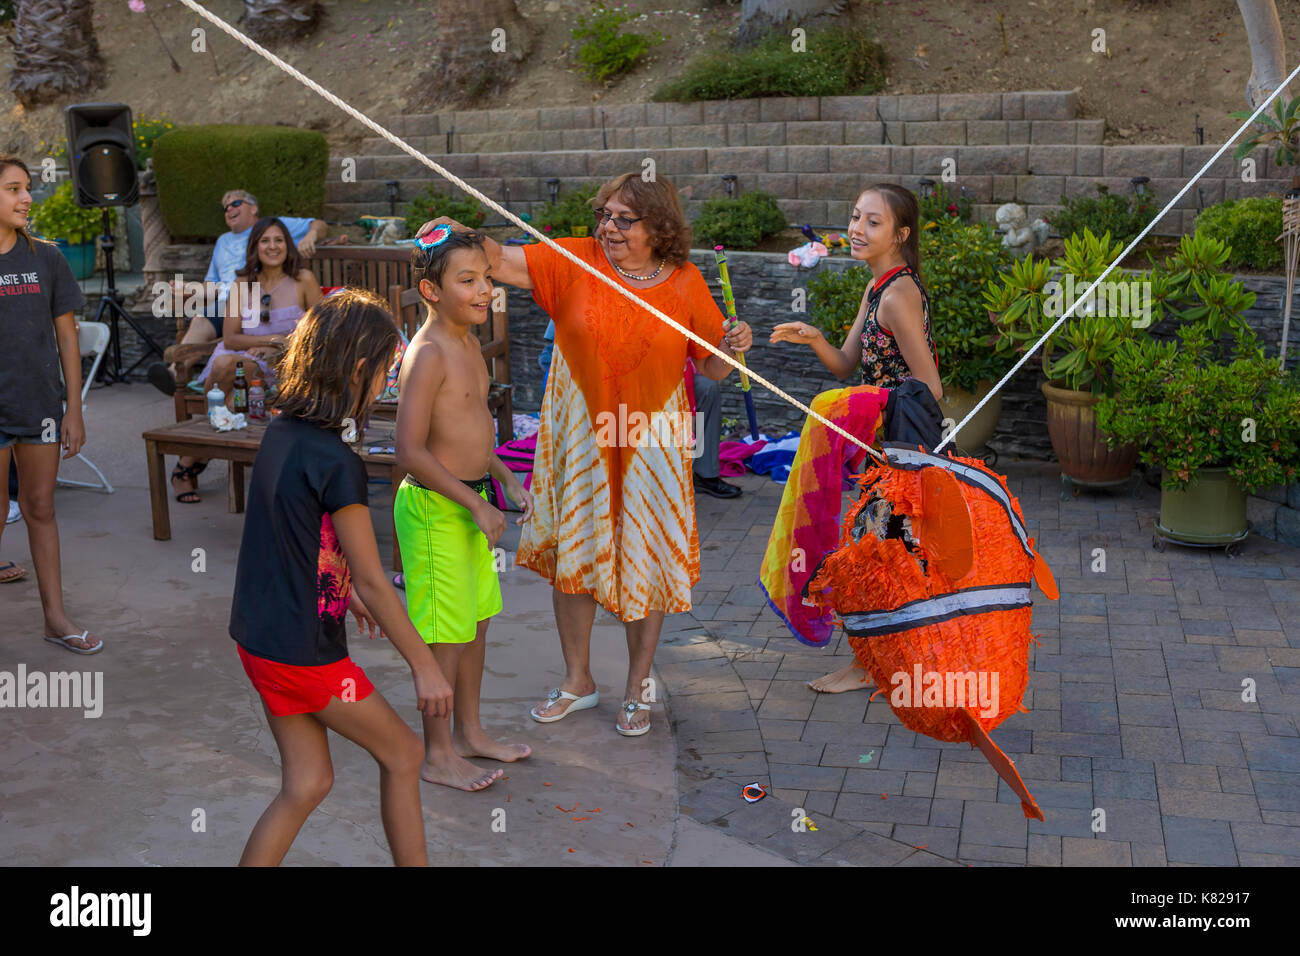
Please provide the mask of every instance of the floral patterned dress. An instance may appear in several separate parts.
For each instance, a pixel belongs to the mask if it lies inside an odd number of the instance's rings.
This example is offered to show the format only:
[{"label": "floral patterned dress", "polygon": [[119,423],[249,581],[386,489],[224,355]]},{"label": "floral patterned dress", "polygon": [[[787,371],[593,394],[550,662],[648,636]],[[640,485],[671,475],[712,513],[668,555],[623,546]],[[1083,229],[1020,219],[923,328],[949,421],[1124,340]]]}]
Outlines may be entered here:
[{"label": "floral patterned dress", "polygon": [[880,326],[876,316],[883,292],[892,282],[904,275],[909,276],[916,284],[922,295],[925,338],[937,366],[937,352],[932,339],[928,297],[915,272],[907,265],[892,269],[874,283],[868,294],[868,308],[861,338],[862,346],[862,383],[884,388],[895,388],[908,379],[914,377],[892,333]]}]

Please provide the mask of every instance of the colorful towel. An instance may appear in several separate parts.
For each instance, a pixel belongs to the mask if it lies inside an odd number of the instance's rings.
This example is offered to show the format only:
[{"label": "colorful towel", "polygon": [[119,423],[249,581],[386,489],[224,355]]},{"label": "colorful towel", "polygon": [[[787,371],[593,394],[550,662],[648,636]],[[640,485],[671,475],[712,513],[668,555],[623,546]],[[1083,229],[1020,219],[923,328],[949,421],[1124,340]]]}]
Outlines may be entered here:
[{"label": "colorful towel", "polygon": [[[528,437],[515,439],[502,445],[495,449],[496,454],[511,472],[523,476],[521,481],[526,490],[531,487],[534,459],[536,451],[537,438],[534,434]],[[492,479],[493,493],[493,504],[504,511],[509,503],[500,484],[496,479]]]},{"label": "colorful towel", "polygon": [[747,470],[745,461],[766,446],[767,442],[761,439],[756,441],[751,439],[746,441],[724,441],[719,443],[720,477],[738,477],[744,475]]},{"label": "colorful towel", "polygon": [[[762,564],[759,582],[771,607],[802,643],[821,647],[829,641],[834,627],[833,611],[805,604],[801,593],[825,556],[836,548],[839,536],[843,466],[847,457],[858,468],[866,453],[810,417],[805,423]],[[851,434],[867,442],[874,440],[888,398],[888,390],[869,385],[825,391],[814,399],[809,407]]]}]

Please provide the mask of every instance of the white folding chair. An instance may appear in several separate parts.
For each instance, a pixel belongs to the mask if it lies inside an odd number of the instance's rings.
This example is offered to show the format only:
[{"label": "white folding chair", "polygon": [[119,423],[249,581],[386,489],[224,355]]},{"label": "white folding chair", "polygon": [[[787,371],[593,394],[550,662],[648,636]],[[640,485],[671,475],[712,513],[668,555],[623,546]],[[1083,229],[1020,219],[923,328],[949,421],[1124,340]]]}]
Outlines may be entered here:
[{"label": "white folding chair", "polygon": [[[81,399],[84,408],[86,396],[95,377],[110,339],[110,329],[107,324],[99,322],[82,322],[79,326],[79,349],[81,357],[94,356],[89,371],[84,377]],[[99,478],[98,482],[75,481],[61,478],[56,479],[59,485],[92,488],[100,490],[107,494],[113,493],[114,489],[100,469],[81,452],[75,458],[89,467]]]}]

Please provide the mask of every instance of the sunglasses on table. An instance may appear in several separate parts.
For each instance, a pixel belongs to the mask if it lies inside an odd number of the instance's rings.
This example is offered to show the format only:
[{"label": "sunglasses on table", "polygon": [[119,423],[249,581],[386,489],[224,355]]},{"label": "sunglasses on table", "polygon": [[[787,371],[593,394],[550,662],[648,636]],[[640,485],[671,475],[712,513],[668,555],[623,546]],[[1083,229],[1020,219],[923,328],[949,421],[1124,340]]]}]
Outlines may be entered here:
[{"label": "sunglasses on table", "polygon": [[614,226],[621,231],[625,231],[629,229],[636,223],[641,221],[646,217],[631,218],[624,216],[616,216],[606,209],[602,208],[594,211],[598,226],[602,224],[607,220],[611,220]]}]

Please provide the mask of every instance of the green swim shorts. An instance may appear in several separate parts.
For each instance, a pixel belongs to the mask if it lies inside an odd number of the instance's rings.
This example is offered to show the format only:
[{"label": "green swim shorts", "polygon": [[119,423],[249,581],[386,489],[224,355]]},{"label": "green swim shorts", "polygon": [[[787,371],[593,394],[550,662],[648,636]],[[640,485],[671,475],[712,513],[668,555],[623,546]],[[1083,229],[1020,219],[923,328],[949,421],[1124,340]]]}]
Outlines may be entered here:
[{"label": "green swim shorts", "polygon": [[[425,643],[469,643],[475,639],[477,623],[499,613],[503,608],[493,550],[466,508],[421,485],[408,475],[397,490],[394,506],[394,520],[401,553],[409,617]],[[487,480],[468,484],[486,499],[491,486]]]}]

